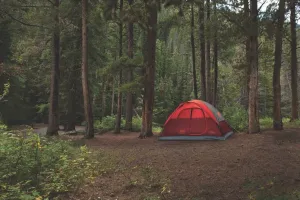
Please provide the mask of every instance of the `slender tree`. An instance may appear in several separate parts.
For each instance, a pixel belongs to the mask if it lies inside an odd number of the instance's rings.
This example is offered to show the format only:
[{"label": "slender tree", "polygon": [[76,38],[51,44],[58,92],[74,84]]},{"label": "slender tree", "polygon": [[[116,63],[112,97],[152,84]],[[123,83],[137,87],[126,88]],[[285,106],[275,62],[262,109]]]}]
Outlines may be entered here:
[{"label": "slender tree", "polygon": [[196,99],[198,98],[197,89],[197,83],[196,72],[196,68],[195,64],[196,66],[195,49],[195,44],[194,31],[195,27],[194,22],[194,4],[192,1],[191,10],[191,40],[192,56],[192,62],[193,74],[193,78],[194,94],[194,98]]},{"label": "slender tree", "polygon": [[250,6],[251,30],[249,33],[249,66],[250,64],[249,73],[249,96],[248,113],[249,117],[248,130],[249,133],[256,133],[260,132],[259,120],[258,115],[258,21],[257,16],[258,18],[257,0],[250,0]]},{"label": "slender tree", "polygon": [[116,79],[112,78],[112,88],[111,103],[111,115],[114,115],[114,111],[115,99],[115,80]]},{"label": "slender tree", "polygon": [[154,103],[154,88],[155,72],[155,68],[156,56],[155,58],[156,50],[156,42],[157,32],[156,28],[157,24],[157,7],[156,3],[150,2],[145,1],[147,12],[147,31],[146,54],[146,59],[143,59],[146,61],[145,66],[146,66],[145,73],[144,89],[143,104],[143,113],[144,111],[143,117],[142,128],[140,138],[149,137],[153,135],[152,128],[153,107]]},{"label": "slender tree", "polygon": [[82,87],[83,91],[84,107],[85,116],[86,124],[86,129],[85,138],[93,138],[94,136],[94,131],[93,116],[91,103],[90,99],[90,95],[88,79],[88,73],[87,52],[87,0],[82,0],[82,69],[81,67],[82,73]]},{"label": "slender tree", "polygon": [[214,57],[213,61],[214,65],[214,85],[213,96],[213,100],[212,102],[215,107],[217,103],[217,99],[218,79],[218,23],[217,8],[217,4],[216,0],[213,2],[214,8],[214,16],[215,20],[214,21],[215,25],[214,36],[214,47],[213,45],[214,53]]},{"label": "slender tree", "polygon": [[201,59],[200,64],[201,82],[201,99],[205,101],[206,101],[206,68],[205,63],[206,65],[205,54],[205,46],[204,21],[204,16],[205,18],[204,11],[204,1],[200,1],[199,6],[199,30],[200,48],[200,57]]},{"label": "slender tree", "polygon": [[[129,91],[127,92],[126,103],[126,120],[125,129],[130,131],[132,130],[132,126],[133,108],[133,95],[131,91]],[[132,59],[133,57],[133,47],[134,43],[133,39],[134,35],[133,36],[134,29],[133,24],[134,23],[130,22],[128,24],[128,57]],[[127,80],[128,82],[132,82],[133,78],[133,72],[130,68],[127,73]],[[133,2],[133,0],[128,0],[129,7],[130,6],[131,6]]]},{"label": "slender tree", "polygon": [[[246,31],[245,46],[245,64],[246,62],[245,76],[247,77],[246,88],[246,99],[245,104],[248,108],[249,100],[249,87],[250,77],[249,75],[251,71],[250,62],[250,42],[249,31],[252,31],[250,30],[248,31]],[[245,20],[244,26],[246,30],[248,26],[248,23],[250,15],[249,5],[249,1],[248,0],[244,0],[244,22]]]},{"label": "slender tree", "polygon": [[[211,91],[212,87],[211,82],[211,54],[210,50],[211,50],[210,38],[208,36],[206,39],[206,74],[206,100],[210,103],[212,103],[212,98]],[[210,0],[206,0],[206,8],[207,18],[206,16],[207,23],[210,23],[211,16],[210,15],[211,6],[210,4]],[[210,30],[208,30],[208,33],[210,33]]]},{"label": "slender tree", "polygon": [[45,133],[49,136],[58,135],[59,125],[59,121],[58,123],[59,117],[59,113],[58,109],[59,109],[59,85],[60,63],[60,38],[59,17],[59,8],[60,0],[56,0],[53,4],[55,13],[54,17],[54,21],[53,42],[53,63],[51,73],[50,100],[49,111],[49,115],[47,133]]},{"label": "slender tree", "polygon": [[67,111],[66,116],[67,120],[65,125],[64,127],[64,131],[75,131],[76,117],[76,94],[77,86],[76,82],[80,74],[78,73],[78,69],[80,69],[80,66],[76,65],[74,65],[74,66],[71,70],[68,80],[68,87],[67,100],[68,98],[67,105]]},{"label": "slender tree", "polygon": [[291,119],[294,120],[298,119],[299,118],[298,111],[298,82],[297,80],[298,76],[297,57],[297,44],[296,25],[296,14],[295,10],[297,0],[290,0],[290,7],[291,11],[290,18],[291,38],[291,44],[290,42],[291,48],[291,74],[292,102],[292,115]]},{"label": "slender tree", "polygon": [[282,44],[283,28],[285,9],[285,0],[280,0],[279,3],[278,16],[276,29],[275,38],[275,59],[273,75],[273,93],[274,97],[273,102],[274,103],[273,108],[273,128],[276,130],[281,130],[283,129],[283,125],[281,115],[281,93],[280,74],[282,57]]},{"label": "slender tree", "polygon": [[[118,94],[117,114],[116,121],[115,133],[120,133],[121,125],[122,107],[122,93],[119,89]],[[119,23],[119,56],[121,59],[123,52],[123,24],[121,20]],[[123,80],[122,73],[123,73],[121,69],[120,71],[119,78],[119,87],[122,85],[122,78]],[[122,12],[123,8],[123,0],[120,0],[120,13]]]}]

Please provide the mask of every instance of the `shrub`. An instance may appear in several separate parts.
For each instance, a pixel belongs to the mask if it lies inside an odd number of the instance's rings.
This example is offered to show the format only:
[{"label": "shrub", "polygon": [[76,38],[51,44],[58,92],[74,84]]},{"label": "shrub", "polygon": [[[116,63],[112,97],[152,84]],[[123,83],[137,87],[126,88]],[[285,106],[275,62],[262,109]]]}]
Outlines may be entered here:
[{"label": "shrub", "polygon": [[138,131],[136,132],[141,131],[142,123],[142,118],[140,117],[134,116],[132,120],[132,125],[133,131]]},{"label": "shrub", "polygon": [[260,123],[260,127],[263,129],[268,128],[272,128],[273,124],[273,119],[270,117],[263,117],[265,118],[261,118],[259,121]]},{"label": "shrub", "polygon": [[[284,127],[291,128],[296,128],[300,127],[300,120],[290,121],[290,118],[284,118],[282,119],[283,125]],[[272,128],[273,126],[273,118],[269,117],[265,117],[265,118],[260,119],[260,122],[261,128],[265,129],[268,128]]]},{"label": "shrub", "polygon": [[[96,120],[94,124],[95,128],[99,130],[101,130],[101,132],[105,132],[114,130],[115,126],[115,122],[116,116],[107,116],[103,118],[101,119],[103,120]],[[142,122],[142,118],[137,116],[134,116],[132,120],[132,131],[138,132],[141,131]],[[153,132],[160,132],[161,130],[161,128],[155,123],[153,123]],[[121,120],[121,129],[124,129],[125,127],[125,120],[123,117]]]},{"label": "shrub", "polygon": [[74,190],[87,180],[91,181],[97,175],[104,171],[109,169],[111,165],[108,165],[106,161],[98,160],[106,158],[104,154],[99,156],[91,152],[85,146],[75,147],[70,141],[53,140],[49,140],[45,138],[41,138],[36,134],[28,133],[26,138],[17,136],[13,134],[1,133],[0,138],[0,199],[42,199],[56,196],[58,194]]},{"label": "shrub", "polygon": [[236,105],[229,106],[224,108],[222,113],[224,117],[235,130],[239,131],[243,131],[247,129],[248,121],[248,114],[245,108],[238,104],[234,104]]}]

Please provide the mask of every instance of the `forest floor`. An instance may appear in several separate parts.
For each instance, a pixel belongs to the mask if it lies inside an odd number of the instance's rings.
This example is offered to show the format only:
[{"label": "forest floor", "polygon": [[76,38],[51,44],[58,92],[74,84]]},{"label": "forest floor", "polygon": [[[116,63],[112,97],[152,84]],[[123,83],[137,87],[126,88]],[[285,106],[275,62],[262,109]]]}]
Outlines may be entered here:
[{"label": "forest floor", "polygon": [[283,131],[266,130],[260,134],[249,135],[241,133],[235,134],[225,141],[158,141],[156,136],[145,139],[138,139],[138,133],[124,132],[118,135],[111,133],[99,135],[90,140],[83,140],[81,136],[64,136],[80,144],[85,144],[95,150],[109,153],[116,160],[114,169],[99,177],[92,183],[83,187],[66,198],[73,200],[77,199],[126,200],[154,200],[158,199],[183,200],[210,200],[265,199],[300,199],[300,129],[287,129]]}]

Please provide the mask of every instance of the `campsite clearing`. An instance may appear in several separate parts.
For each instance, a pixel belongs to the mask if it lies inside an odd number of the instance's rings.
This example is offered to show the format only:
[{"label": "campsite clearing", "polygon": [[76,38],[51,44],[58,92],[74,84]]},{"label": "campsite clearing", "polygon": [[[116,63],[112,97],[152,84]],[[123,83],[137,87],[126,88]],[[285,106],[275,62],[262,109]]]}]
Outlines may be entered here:
[{"label": "campsite clearing", "polygon": [[69,196],[68,199],[91,199],[146,200],[164,199],[189,200],[220,200],[228,199],[232,200],[245,199],[279,199],[292,199],[299,194],[300,184],[300,129],[287,129],[279,132],[269,130],[259,134],[235,134],[226,141],[158,141],[157,136],[145,139],[138,139],[138,133],[125,132],[118,135],[110,133],[98,135],[93,140],[83,140],[81,136],[63,136],[75,141],[80,144],[85,144],[96,150],[102,150],[114,156],[117,160],[115,168],[103,176],[97,178],[94,183],[84,187]]}]

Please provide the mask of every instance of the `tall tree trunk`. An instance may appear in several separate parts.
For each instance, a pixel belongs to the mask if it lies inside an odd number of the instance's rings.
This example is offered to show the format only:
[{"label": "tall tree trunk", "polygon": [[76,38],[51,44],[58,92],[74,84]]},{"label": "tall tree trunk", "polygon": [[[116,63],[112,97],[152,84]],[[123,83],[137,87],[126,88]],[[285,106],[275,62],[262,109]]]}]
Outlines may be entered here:
[{"label": "tall tree trunk", "polygon": [[[126,103],[126,120],[125,129],[130,131],[132,130],[132,126],[133,108],[133,95],[131,91],[129,91],[127,92]],[[134,40],[133,35],[134,29],[133,24],[134,23],[130,22],[128,24],[128,57],[132,59],[133,57],[133,46]],[[133,73],[132,69],[129,69],[128,73],[127,71],[127,80],[128,82],[132,82],[133,80]],[[133,2],[133,0],[128,0],[129,5],[131,6]]]},{"label": "tall tree trunk", "polygon": [[94,136],[94,131],[93,116],[91,103],[90,99],[90,95],[88,79],[88,74],[87,45],[87,0],[82,0],[82,87],[83,91],[84,107],[86,126],[86,129],[85,138],[93,138]]},{"label": "tall tree trunk", "polygon": [[78,76],[79,78],[78,68],[75,64],[70,74],[69,82],[68,85],[69,85],[68,90],[68,94],[67,99],[68,97],[67,108],[67,115],[66,113],[67,120],[64,129],[66,131],[75,131],[76,119],[76,81]]},{"label": "tall tree trunk", "polygon": [[250,133],[256,133],[260,132],[259,120],[258,113],[258,25],[257,20],[258,13],[257,4],[257,0],[250,0],[250,5],[251,9],[250,13],[251,19],[251,29],[249,41],[249,58],[250,64],[249,62],[250,67],[249,80],[249,102],[248,109],[249,121],[248,126],[249,124],[248,131]]},{"label": "tall tree trunk", "polygon": [[295,0],[291,0],[291,12],[290,16],[291,40],[291,68],[292,96],[292,115],[291,119],[294,120],[298,119],[299,118],[298,111],[298,83],[297,78],[298,74],[297,59],[297,44],[296,25],[296,17],[295,6],[297,1]]},{"label": "tall tree trunk", "polygon": [[283,28],[285,9],[285,0],[280,0],[279,3],[278,18],[275,36],[275,59],[273,75],[273,104],[274,102],[273,109],[273,128],[276,130],[281,130],[283,129],[283,125],[281,115],[281,93],[280,74],[282,57],[282,42]]},{"label": "tall tree trunk", "polygon": [[116,79],[112,78],[112,89],[111,104],[111,116],[114,115],[114,110],[115,96],[115,85],[114,87],[115,83],[114,84],[115,80]]},{"label": "tall tree trunk", "polygon": [[[122,93],[120,90],[120,88],[122,84],[122,69],[120,69],[119,76],[119,83],[118,98],[117,113],[116,120],[115,133],[120,133],[121,129],[121,125],[122,111]],[[119,58],[121,58],[123,53],[123,25],[122,21],[120,21],[119,26]],[[122,12],[123,6],[123,0],[120,0],[120,13]]]},{"label": "tall tree trunk", "polygon": [[217,4],[215,0],[214,2],[214,11],[215,21],[214,40],[214,48],[213,46],[214,52],[214,82],[213,99],[213,105],[216,106],[217,102],[217,97],[218,91],[217,93],[218,83],[218,28],[217,23],[218,25],[217,8]]},{"label": "tall tree trunk", "polygon": [[206,71],[205,48],[205,38],[204,19],[205,17],[204,12],[204,1],[201,1],[199,7],[199,24],[200,22],[199,29],[200,48],[200,55],[201,61],[200,65],[201,81],[201,99],[205,101],[206,101]]},{"label": "tall tree trunk", "polygon": [[193,74],[193,78],[194,94],[194,98],[196,99],[198,98],[197,89],[197,85],[196,72],[196,68],[195,64],[196,66],[195,50],[194,27],[194,6],[192,2],[191,9],[191,40],[192,56],[192,62]]},{"label": "tall tree trunk", "polygon": [[59,17],[59,6],[60,2],[59,0],[55,0],[54,6],[55,12],[54,23],[55,23],[53,35],[53,63],[51,73],[51,85],[50,96],[49,115],[47,133],[45,133],[49,136],[58,135],[59,125],[59,121],[58,123],[59,117],[59,104],[59,89],[60,59],[60,38]]},{"label": "tall tree trunk", "polygon": [[[212,87],[211,82],[211,54],[210,49],[211,51],[210,39],[208,36],[206,39],[206,71],[207,69],[206,78],[206,100],[210,103],[212,103],[212,97],[211,93]],[[206,6],[207,18],[206,18],[208,23],[210,23],[210,0],[206,0]],[[208,33],[210,33],[210,30],[208,30]]]},{"label": "tall tree trunk", "polygon": [[[249,75],[251,71],[250,62],[250,39],[248,31],[246,34],[245,49],[245,64],[246,62],[245,76],[247,77],[245,85],[246,85],[246,94],[245,107],[248,107],[249,101],[249,87],[250,77]],[[249,5],[249,1],[248,0],[244,0],[244,19],[246,23],[245,22],[244,27],[248,27],[248,23],[250,15]],[[249,31],[251,31],[250,29]]]},{"label": "tall tree trunk", "polygon": [[141,138],[145,137],[149,137],[153,135],[152,128],[153,107],[154,103],[154,88],[155,70],[155,66],[156,40],[157,32],[156,28],[157,24],[157,10],[156,5],[147,2],[146,4],[148,16],[147,30],[146,55],[146,59],[145,59],[147,63],[145,64],[146,68],[145,73],[145,82],[144,89],[145,87],[144,96],[143,121],[142,126],[143,124],[142,130],[140,136]]},{"label": "tall tree trunk", "polygon": [[102,104],[101,106],[102,108],[101,119],[105,117],[106,115],[106,93],[108,82],[108,80],[105,76],[103,79],[102,94],[102,98],[101,96],[102,102],[101,100]]}]

